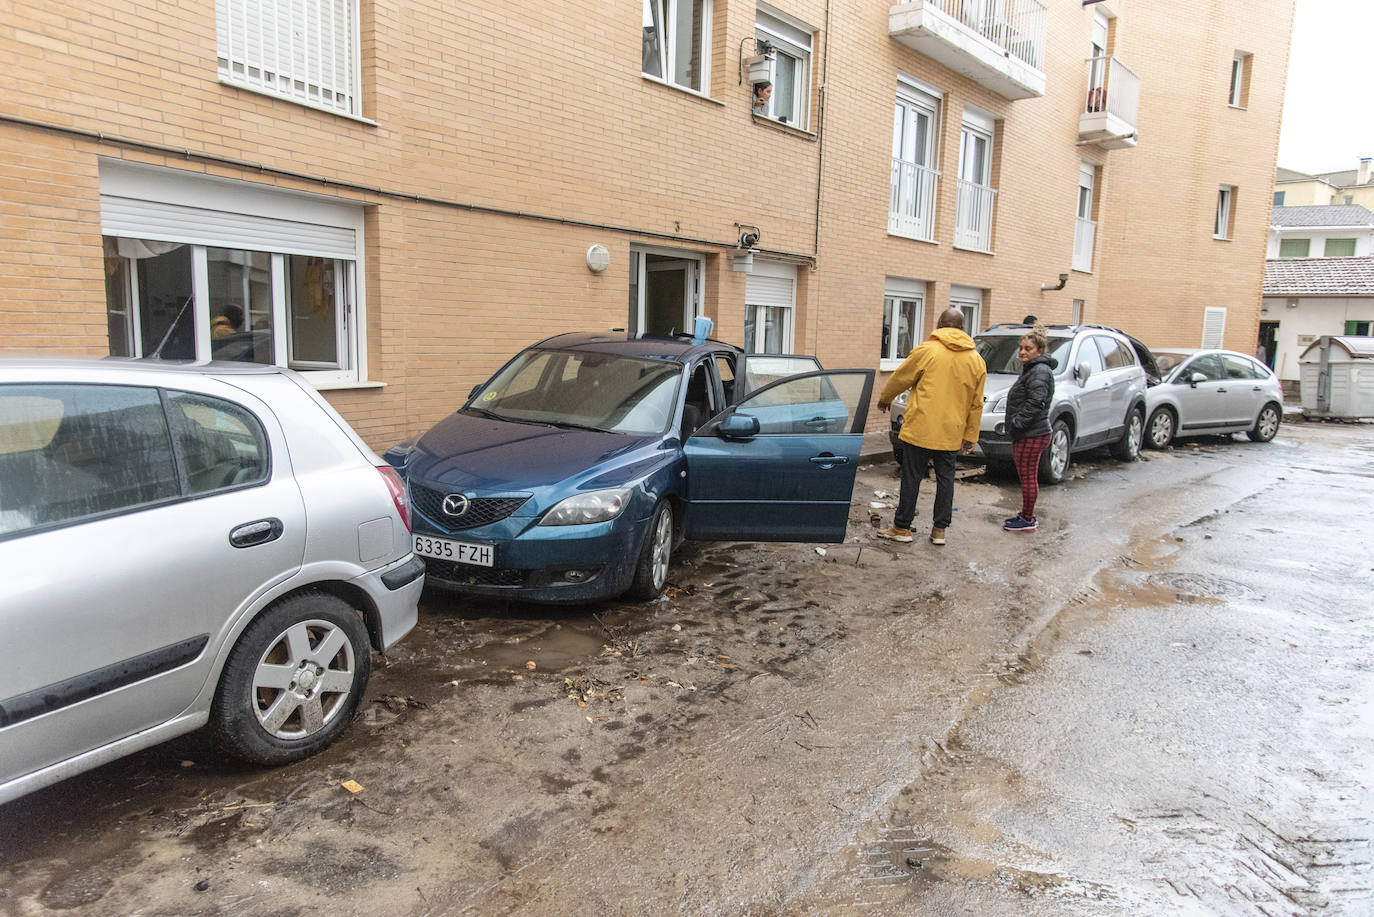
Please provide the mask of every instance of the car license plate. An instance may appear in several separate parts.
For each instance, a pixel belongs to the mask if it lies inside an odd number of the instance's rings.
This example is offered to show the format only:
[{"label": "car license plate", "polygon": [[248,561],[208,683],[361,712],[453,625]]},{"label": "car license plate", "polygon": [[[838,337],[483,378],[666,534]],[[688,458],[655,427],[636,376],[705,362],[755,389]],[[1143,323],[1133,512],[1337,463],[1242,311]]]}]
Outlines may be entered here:
[{"label": "car license plate", "polygon": [[494,546],[468,543],[420,535],[414,535],[414,552],[424,556],[447,560],[458,563],[490,567],[494,565]]}]

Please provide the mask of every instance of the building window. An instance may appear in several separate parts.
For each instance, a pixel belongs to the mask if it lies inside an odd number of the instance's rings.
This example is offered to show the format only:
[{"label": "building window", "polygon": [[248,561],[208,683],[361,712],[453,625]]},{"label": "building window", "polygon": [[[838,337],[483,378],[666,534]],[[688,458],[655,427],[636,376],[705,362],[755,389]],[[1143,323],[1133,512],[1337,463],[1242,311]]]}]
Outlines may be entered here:
[{"label": "building window", "polygon": [[919,342],[924,323],[925,283],[889,277],[885,286],[883,323],[880,356],[880,368],[885,371],[895,370]]},{"label": "building window", "polygon": [[1224,345],[1224,333],[1227,311],[1226,307],[1205,307],[1201,347],[1202,349],[1221,349]]},{"label": "building window", "polygon": [[934,213],[939,173],[935,168],[938,127],[939,95],[904,79],[899,84],[895,106],[890,193],[889,233],[926,241],[934,241]]},{"label": "building window", "polygon": [[983,292],[980,288],[955,285],[951,285],[950,306],[962,310],[964,317],[964,331],[970,335],[976,334],[982,327],[981,313]]},{"label": "building window", "polygon": [[959,175],[954,243],[957,247],[987,252],[991,250],[991,232],[996,191],[991,184],[993,141],[995,126],[994,119],[979,111],[966,108],[961,131]]},{"label": "building window", "polygon": [[1093,218],[1093,195],[1095,184],[1096,167],[1089,163],[1082,163],[1080,167],[1072,267],[1076,271],[1091,272],[1092,268],[1096,224]]},{"label": "building window", "polygon": [[808,125],[809,109],[812,30],[787,17],[760,9],[757,14],[755,39],[760,43],[767,42],[773,49],[773,58],[768,64],[769,70],[768,77],[773,85],[772,96],[759,113],[775,120],[805,129]]},{"label": "building window", "polygon": [[1230,239],[1232,234],[1234,214],[1233,215],[1235,195],[1236,190],[1234,186],[1221,186],[1218,193],[1215,219],[1214,224],[1214,237],[1220,239]]},{"label": "building window", "polygon": [[308,374],[316,384],[346,384],[365,380],[361,296],[358,280],[362,229],[362,207],[326,199],[284,194],[244,182],[209,179],[171,170],[101,162],[101,198],[110,354],[120,356],[239,361],[290,367]]},{"label": "building window", "polygon": [[1345,323],[1345,335],[1350,336],[1369,336],[1371,332],[1371,328],[1374,328],[1374,322],[1353,320],[1347,320]]},{"label": "building window", "polygon": [[1275,191],[1273,201],[1274,206],[1283,206],[1286,193],[1285,191]]},{"label": "building window", "polygon": [[308,105],[355,116],[360,115],[358,104],[359,43],[358,4],[355,0],[296,0],[290,4],[273,0],[215,0],[219,76],[223,81]]},{"label": "building window", "polygon": [[710,54],[709,44],[711,12],[711,0],[644,0],[642,68],[644,74],[701,93],[706,93]]},{"label": "building window", "polygon": [[1280,239],[1279,254],[1280,259],[1293,258],[1305,258],[1309,256],[1311,239],[1306,238]]},{"label": "building window", "polygon": [[1354,257],[1356,249],[1356,239],[1352,238],[1346,239],[1327,239],[1324,246],[1324,256],[1329,258],[1332,257]]},{"label": "building window", "polygon": [[746,280],[744,350],[749,353],[788,354],[793,350],[796,273],[796,266],[757,260]]},{"label": "building window", "polygon": [[1071,319],[1071,323],[1075,325],[1083,323],[1085,301],[1081,299],[1073,299],[1072,304]]},{"label": "building window", "polygon": [[1244,108],[1248,106],[1248,100],[1250,80],[1250,73],[1253,54],[1237,51],[1233,57],[1228,98],[1228,104],[1233,107]]}]

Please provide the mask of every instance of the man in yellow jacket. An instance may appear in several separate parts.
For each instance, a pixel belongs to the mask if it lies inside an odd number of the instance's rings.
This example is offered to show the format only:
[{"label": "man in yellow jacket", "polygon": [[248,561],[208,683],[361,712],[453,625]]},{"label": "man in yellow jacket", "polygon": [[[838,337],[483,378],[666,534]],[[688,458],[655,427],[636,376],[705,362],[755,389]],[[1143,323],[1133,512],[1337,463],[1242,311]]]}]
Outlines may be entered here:
[{"label": "man in yellow jacket", "polygon": [[935,332],[923,343],[914,349],[889,380],[879,397],[878,410],[886,413],[896,395],[909,390],[901,431],[901,482],[899,499],[891,527],[878,533],[882,538],[905,543],[912,542],[911,530],[920,482],[933,462],[935,470],[936,492],[930,541],[936,545],[945,545],[945,532],[951,521],[956,455],[970,453],[979,436],[986,368],[972,338],[963,331],[964,316],[960,309],[950,308],[940,315]]}]

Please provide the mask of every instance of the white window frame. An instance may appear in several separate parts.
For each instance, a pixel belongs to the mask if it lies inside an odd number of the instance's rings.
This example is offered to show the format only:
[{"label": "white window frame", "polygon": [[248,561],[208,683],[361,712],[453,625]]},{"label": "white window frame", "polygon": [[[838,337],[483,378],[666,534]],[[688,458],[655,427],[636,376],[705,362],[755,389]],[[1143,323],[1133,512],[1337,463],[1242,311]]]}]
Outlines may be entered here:
[{"label": "white window frame", "polygon": [[[651,30],[658,30],[657,38],[662,74],[655,74],[643,69],[641,74],[646,78],[701,95],[709,95],[711,82],[711,51],[713,0],[702,0],[700,87],[677,81],[678,34],[677,25],[682,4],[691,5],[696,0],[643,0],[643,16],[644,40],[647,45]],[[658,12],[658,22],[672,25],[668,28],[654,27],[654,12]]]},{"label": "white window frame", "polygon": [[297,0],[290,4],[267,0],[215,0],[218,75],[222,82],[317,109],[361,119],[359,82],[361,73],[359,0]]},{"label": "white window frame", "polygon": [[1224,240],[1229,240],[1231,214],[1234,198],[1235,186],[1229,185],[1221,185],[1218,192],[1213,238]]},{"label": "white window frame", "polygon": [[1236,50],[1232,61],[1230,83],[1228,97],[1228,105],[1233,108],[1244,109],[1248,101],[1245,97],[1245,84],[1252,61],[1253,55],[1247,52]]},{"label": "white window frame", "polygon": [[1072,270],[1092,273],[1096,223],[1091,219],[1096,177],[1096,166],[1083,161],[1080,165],[1080,171],[1076,209],[1074,246],[1072,262]]},{"label": "white window frame", "polygon": [[922,335],[925,325],[925,304],[927,288],[927,282],[890,277],[885,281],[884,294],[884,313],[883,318],[884,330],[888,332],[888,352],[880,354],[880,370],[885,372],[897,369],[910,353],[895,353],[896,338],[887,327],[887,300],[914,302],[915,307],[913,330],[913,346],[918,346],[922,340]]},{"label": "white window frame", "polygon": [[[994,117],[970,106],[965,106],[961,128],[954,246],[981,252],[991,252],[991,230],[996,192],[990,183],[996,122]],[[982,152],[979,156],[980,141]]]},{"label": "white window frame", "polygon": [[[746,278],[745,310],[746,322],[750,310],[770,307],[783,310],[784,321],[779,352],[783,354],[793,353],[795,335],[797,268],[792,264],[755,258],[751,273]],[[790,281],[790,289],[785,297],[774,296],[762,297],[751,295],[751,286],[758,288],[760,280]],[[766,353],[763,348],[766,337],[766,323],[755,321],[754,341],[744,341],[744,350],[753,353]]]},{"label": "white window frame", "polygon": [[[291,362],[317,389],[374,385],[367,382],[363,217],[362,205],[323,196],[283,191],[246,182],[112,160],[99,161],[103,236],[174,243],[191,247],[196,359],[207,360],[211,358],[210,299],[207,248],[265,252],[270,255],[275,365],[288,366],[290,325],[287,312],[286,263],[290,255],[321,257],[344,265],[341,276],[335,276],[338,367],[316,368],[305,362]],[[132,353],[141,354],[150,343],[139,339],[137,271],[128,270]]]},{"label": "white window frame", "polygon": [[982,288],[960,285],[951,285],[950,292],[950,307],[960,309],[965,315],[964,331],[971,336],[977,334],[981,329],[982,308],[984,292]]},{"label": "white window frame", "polygon": [[1205,307],[1202,333],[1200,347],[1204,349],[1220,349],[1224,347],[1224,335],[1227,311],[1227,307]]},{"label": "white window frame", "polygon": [[[892,168],[890,179],[889,234],[934,243],[934,210],[938,194],[940,171],[935,168],[939,155],[940,120],[943,96],[941,91],[901,74],[898,83],[894,107],[894,132],[892,142]],[[928,123],[924,148],[917,149],[915,125],[919,116],[926,116]],[[918,206],[915,213],[908,214],[906,205],[910,195],[918,195],[924,206]]]},{"label": "white window frame", "polygon": [[[761,114],[771,119],[805,130],[809,130],[809,103],[811,88],[811,67],[814,30],[800,21],[761,4],[757,11],[755,35],[757,40],[766,41],[774,48],[774,59],[768,62],[768,78],[773,84],[772,96]],[[789,58],[795,63],[797,76],[791,111],[780,111],[777,72],[780,58]]]}]

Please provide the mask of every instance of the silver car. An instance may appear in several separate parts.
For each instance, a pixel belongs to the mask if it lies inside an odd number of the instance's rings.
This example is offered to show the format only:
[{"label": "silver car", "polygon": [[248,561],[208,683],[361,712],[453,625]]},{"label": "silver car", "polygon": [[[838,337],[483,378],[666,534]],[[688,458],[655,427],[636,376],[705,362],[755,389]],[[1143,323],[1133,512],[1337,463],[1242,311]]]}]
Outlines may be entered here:
[{"label": "silver car", "polygon": [[1146,395],[1148,414],[1145,441],[1150,448],[1164,449],[1178,436],[1244,432],[1255,442],[1267,442],[1275,437],[1281,423],[1283,395],[1279,380],[1269,368],[1247,355],[1225,350],[1170,349],[1154,351],[1160,374],[1160,380],[1151,384]]},{"label": "silver car", "polygon": [[370,675],[370,651],[389,648],[415,625],[424,566],[411,552],[407,498],[401,481],[310,386],[289,370],[238,363],[184,365],[118,360],[0,359],[0,659],[0,802],[207,724],[225,751],[253,763],[280,764],[307,756],[331,742],[349,723]]}]

